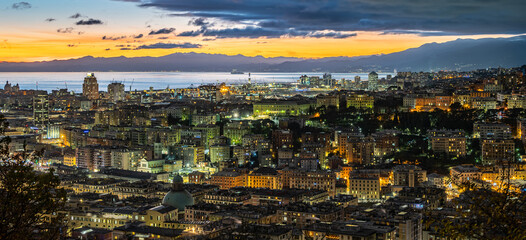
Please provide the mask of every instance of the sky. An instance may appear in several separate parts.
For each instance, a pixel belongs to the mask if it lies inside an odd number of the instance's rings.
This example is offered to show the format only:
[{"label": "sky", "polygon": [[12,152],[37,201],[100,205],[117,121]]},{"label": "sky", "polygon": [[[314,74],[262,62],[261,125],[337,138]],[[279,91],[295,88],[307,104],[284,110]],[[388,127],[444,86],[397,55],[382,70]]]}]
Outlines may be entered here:
[{"label": "sky", "polygon": [[21,1],[1,0],[0,5],[0,61],[19,62],[44,61],[58,59],[78,58],[83,56],[110,57],[162,56],[177,52],[193,52],[234,55],[241,54],[246,56],[319,58],[341,56],[355,56],[393,53],[432,42],[444,42],[462,38],[510,37],[526,33],[526,4],[521,0],[318,0],[29,0]]}]

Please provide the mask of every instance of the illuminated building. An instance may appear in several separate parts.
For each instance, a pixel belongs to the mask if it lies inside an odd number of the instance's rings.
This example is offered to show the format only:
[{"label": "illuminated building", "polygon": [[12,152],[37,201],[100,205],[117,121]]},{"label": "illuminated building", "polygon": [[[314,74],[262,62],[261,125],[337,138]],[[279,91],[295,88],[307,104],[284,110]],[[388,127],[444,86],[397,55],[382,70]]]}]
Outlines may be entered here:
[{"label": "illuminated building", "polygon": [[398,132],[396,131],[389,131],[386,130],[375,133],[374,132],[371,136],[375,139],[374,154],[375,157],[382,158],[389,155],[394,153],[395,152],[399,149],[399,137],[397,136]]},{"label": "illuminated building", "polygon": [[251,196],[249,192],[236,190],[235,191],[227,190],[219,190],[205,194],[204,199],[203,197],[203,202],[210,204],[229,205],[241,205],[245,204],[250,200]]},{"label": "illuminated building", "polygon": [[252,188],[260,188],[279,189],[281,188],[280,183],[280,177],[278,173],[274,169],[266,167],[262,167],[252,172],[247,175],[247,179],[246,186]]},{"label": "illuminated building", "polygon": [[231,156],[230,155],[230,146],[226,145],[213,145],[209,147],[211,148],[210,149],[209,153],[210,157],[210,162],[214,163],[223,161],[230,160]]},{"label": "illuminated building", "polygon": [[285,115],[294,116],[307,113],[310,108],[314,109],[317,104],[309,100],[262,100],[264,101],[253,103],[253,114],[257,116],[262,115]]},{"label": "illuminated building", "polygon": [[111,149],[106,147],[98,146],[84,146],[86,147],[81,147],[77,149],[76,156],[77,166],[79,167],[86,168],[92,171],[102,168],[111,166]]},{"label": "illuminated building", "polygon": [[77,166],[76,157],[75,153],[73,153],[67,152],[69,153],[65,153],[64,156],[63,164],[69,166]]},{"label": "illuminated building", "polygon": [[367,178],[351,177],[349,180],[349,194],[353,195],[353,196],[357,197],[360,202],[374,201],[380,199],[380,191],[381,193],[380,180],[377,178]]},{"label": "illuminated building", "polygon": [[110,101],[115,102],[113,103],[125,100],[125,97],[124,84],[116,82],[111,82],[107,87],[107,89]]},{"label": "illuminated building", "polygon": [[482,164],[487,165],[506,162],[512,162],[515,158],[515,144],[513,139],[481,139],[482,151]]},{"label": "illuminated building", "polygon": [[372,163],[374,151],[374,142],[367,142],[362,139],[348,139],[346,146],[347,146],[345,158],[347,163],[368,164]]},{"label": "illuminated building", "polygon": [[423,185],[427,180],[427,171],[417,166],[413,165],[398,165],[393,168],[393,181],[394,185],[400,186],[404,186],[413,187]]},{"label": "illuminated building", "polygon": [[86,77],[84,78],[84,82],[82,87],[83,91],[83,96],[84,96],[91,100],[95,100],[99,99],[99,86],[96,78],[94,74],[95,73],[88,73]]},{"label": "illuminated building", "polygon": [[205,138],[205,143],[204,141],[205,147],[206,148],[208,148],[211,144],[210,143],[211,139],[216,138],[214,137],[220,136],[220,126],[212,124],[208,124],[210,125],[197,125],[192,129],[197,130],[203,132],[202,137]]},{"label": "illuminated building", "polygon": [[222,171],[216,173],[211,176],[210,184],[219,186],[221,190],[222,189],[228,189],[236,187],[241,187],[245,186],[246,178],[246,174],[238,173],[240,172],[228,171]]},{"label": "illuminated building", "polygon": [[366,88],[370,91],[377,91],[378,89],[378,75],[377,73],[373,71],[374,72],[369,73],[368,78],[368,88]]},{"label": "illuminated building", "polygon": [[476,97],[471,99],[471,107],[475,109],[488,110],[492,110],[497,109],[497,102],[495,98],[487,97],[489,98],[487,98]]},{"label": "illuminated building", "polygon": [[460,157],[466,155],[466,142],[467,140],[465,134],[462,130],[447,130],[443,129],[441,130],[430,130],[428,136],[429,134],[429,139],[431,150],[437,153],[443,153],[447,155],[452,156]]},{"label": "illuminated building", "polygon": [[479,179],[481,178],[482,174],[482,173],[479,168],[476,167],[472,165],[460,165],[454,167],[450,169],[450,173],[451,181],[456,184],[460,185],[468,181]]},{"label": "illuminated building", "polygon": [[231,139],[231,144],[234,145],[241,145],[243,136],[250,133],[250,127],[248,123],[240,121],[235,121],[237,122],[231,122],[227,123],[224,127],[224,133],[223,135],[228,138]]},{"label": "illuminated building", "polygon": [[327,172],[321,171],[308,171],[294,170],[290,169],[281,171],[282,181],[283,188],[290,187],[290,188],[307,189],[311,189],[324,190],[328,192],[331,197],[336,195],[336,177],[334,173]]},{"label": "illuminated building", "polygon": [[507,108],[510,109],[519,108],[523,109],[526,108],[526,96],[522,95],[513,95],[507,99]]},{"label": "illuminated building", "polygon": [[203,184],[205,179],[205,173],[197,171],[194,171],[188,175],[188,181],[189,183],[198,184]]},{"label": "illuminated building", "polygon": [[290,204],[277,211],[278,217],[283,224],[295,224],[296,226],[303,227],[317,222],[318,221],[327,222],[331,222],[343,219],[344,213],[344,209],[341,207],[334,204],[328,202],[311,205],[304,203],[299,202]]},{"label": "illuminated building", "polygon": [[473,134],[475,138],[488,139],[508,139],[512,137],[511,129],[509,125],[501,123],[490,123],[478,122],[474,124],[473,130]]},{"label": "illuminated building", "polygon": [[318,95],[316,98],[317,104],[317,108],[323,106],[326,108],[330,108],[328,107],[333,106],[339,109],[340,104],[339,106],[340,101],[339,96],[335,95]]},{"label": "illuminated building", "polygon": [[393,226],[379,225],[372,222],[358,221],[334,222],[330,222],[316,223],[303,228],[303,234],[306,239],[324,239],[339,240],[362,239],[379,239],[386,240],[405,239],[403,238],[397,238],[397,229]]},{"label": "illuminated building", "polygon": [[375,97],[364,94],[354,94],[352,95],[347,97],[346,100],[347,104],[347,108],[352,107],[356,108],[357,109],[372,109],[374,106],[374,98]]},{"label": "illuminated building", "polygon": [[48,95],[38,95],[33,98],[33,119],[36,125],[42,127],[46,127],[49,123],[49,102]]},{"label": "illuminated building", "polygon": [[192,125],[196,126],[201,125],[212,125],[219,121],[219,115],[215,114],[195,114],[191,115],[191,121]]}]

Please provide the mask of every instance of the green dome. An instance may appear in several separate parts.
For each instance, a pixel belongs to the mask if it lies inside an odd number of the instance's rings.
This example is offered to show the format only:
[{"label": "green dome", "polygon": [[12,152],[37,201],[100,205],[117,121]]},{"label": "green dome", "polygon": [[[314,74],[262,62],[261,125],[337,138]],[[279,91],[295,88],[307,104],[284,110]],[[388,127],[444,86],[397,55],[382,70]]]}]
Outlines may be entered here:
[{"label": "green dome", "polygon": [[183,183],[183,179],[180,175],[176,175],[175,177],[174,175],[173,182],[174,183]]},{"label": "green dome", "polygon": [[190,206],[194,204],[194,200],[192,196],[188,191],[184,190],[181,191],[171,190],[165,196],[162,202],[163,205],[171,206],[176,208],[180,210],[180,211],[184,211],[184,210],[186,206]]},{"label": "green dome", "polygon": [[180,210],[180,211],[184,211],[185,207],[189,206],[194,204],[194,200],[191,194],[186,190],[184,188],[183,180],[181,176],[177,175],[175,176],[174,176],[172,188],[165,196],[162,202],[162,205],[165,205],[174,207]]}]

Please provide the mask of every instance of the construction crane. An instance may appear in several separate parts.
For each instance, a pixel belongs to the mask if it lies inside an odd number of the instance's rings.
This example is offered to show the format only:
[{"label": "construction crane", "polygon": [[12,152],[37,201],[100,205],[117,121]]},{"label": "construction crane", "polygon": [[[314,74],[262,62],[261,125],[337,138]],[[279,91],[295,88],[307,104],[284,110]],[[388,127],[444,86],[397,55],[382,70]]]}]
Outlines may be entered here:
[{"label": "construction crane", "polygon": [[134,82],[134,79],[132,79],[132,81],[130,85],[130,90],[129,90],[131,94],[132,89],[132,86]]}]

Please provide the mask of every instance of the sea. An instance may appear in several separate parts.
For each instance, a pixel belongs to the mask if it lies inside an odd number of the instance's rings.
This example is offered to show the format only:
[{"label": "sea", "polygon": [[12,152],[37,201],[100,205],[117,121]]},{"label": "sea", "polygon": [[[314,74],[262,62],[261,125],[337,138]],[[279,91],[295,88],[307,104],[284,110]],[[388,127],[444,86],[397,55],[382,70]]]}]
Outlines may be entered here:
[{"label": "sea", "polygon": [[[107,91],[107,85],[113,82],[119,82],[125,84],[125,90],[143,90],[152,88],[156,89],[196,87],[200,85],[221,83],[232,84],[242,84],[247,82],[249,77],[249,73],[239,74],[232,74],[229,72],[94,72],[99,84],[99,90],[103,91]],[[21,89],[35,89],[49,91],[66,88],[70,91],[77,92],[81,92],[83,80],[87,73],[83,72],[0,72],[0,90],[8,80],[12,85],[19,84]],[[318,76],[322,77],[324,73],[314,72],[256,72],[250,74],[251,83],[264,83],[273,82],[278,83],[293,82],[297,82],[301,75],[314,76]],[[369,73],[331,73],[333,78],[338,80],[343,79],[347,79],[354,80],[355,76],[360,76],[361,80],[367,80]],[[394,77],[395,73],[379,73],[379,78],[383,78],[390,74]]]}]

